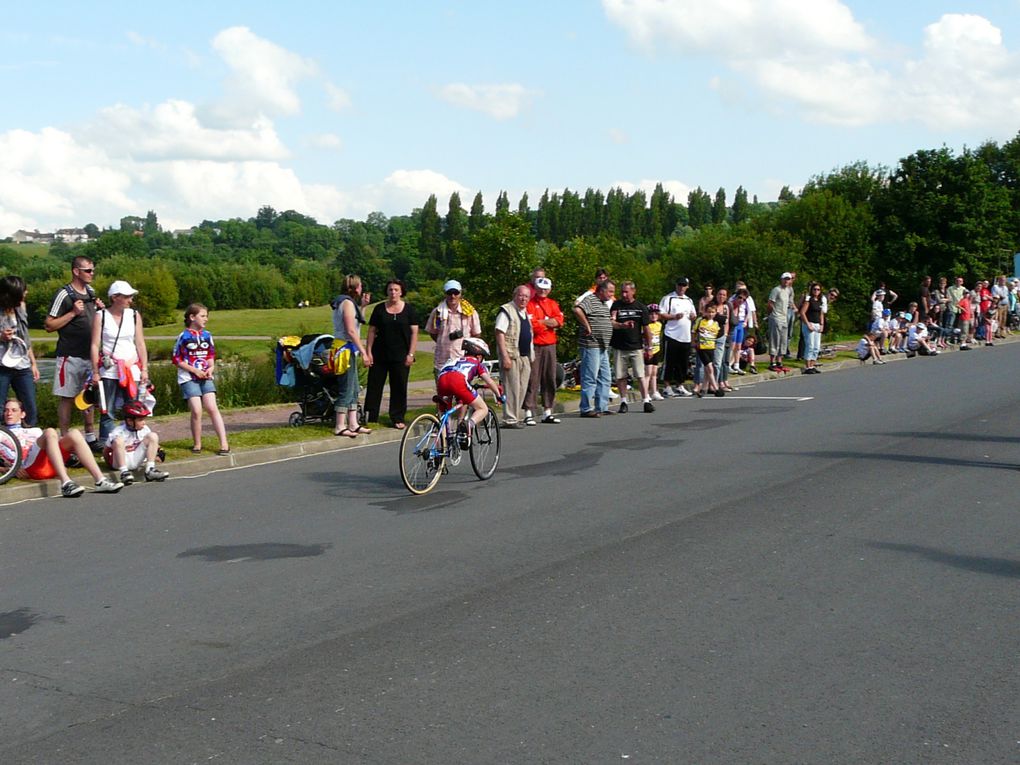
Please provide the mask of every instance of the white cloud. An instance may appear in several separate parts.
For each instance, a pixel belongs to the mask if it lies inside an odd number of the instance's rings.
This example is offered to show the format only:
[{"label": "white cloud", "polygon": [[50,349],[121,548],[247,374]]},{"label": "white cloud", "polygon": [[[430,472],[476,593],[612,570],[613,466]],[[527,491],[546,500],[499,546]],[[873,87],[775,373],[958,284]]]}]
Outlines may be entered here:
[{"label": "white cloud", "polygon": [[295,88],[299,81],[318,75],[318,69],[315,63],[256,35],[246,27],[231,27],[220,32],[214,38],[211,44],[231,70],[226,82],[224,102],[218,105],[215,113],[226,119],[245,121],[260,115],[276,116],[297,114],[300,109],[300,100]]},{"label": "white cloud", "polygon": [[335,151],[340,150],[343,146],[343,141],[341,137],[332,133],[320,133],[309,136],[308,141],[310,145],[316,148]]},{"label": "white cloud", "polygon": [[331,110],[339,112],[351,106],[351,100],[350,95],[343,89],[327,81],[324,85],[328,99],[328,105]]},{"label": "white cloud", "polygon": [[[302,183],[293,170],[279,163],[291,156],[277,132],[272,118],[297,112],[301,105],[295,87],[301,79],[319,76],[315,64],[257,36],[242,26],[221,31],[213,40],[213,47],[229,67],[222,100],[207,108],[179,99],[141,108],[120,103],[100,110],[88,124],[66,130],[47,128],[34,132],[16,129],[0,134],[0,235],[21,228],[46,230],[91,222],[106,226],[124,215],[156,209],[164,227],[182,227],[206,218],[249,216],[264,203],[280,209],[297,209],[327,223],[362,208],[361,195],[346,193],[330,185]],[[323,133],[310,139],[315,146],[336,150],[343,144],[338,135]],[[128,39],[146,49],[158,49],[158,44],[131,32]],[[335,105],[341,105],[346,95],[337,87],[324,83]]]},{"label": "white cloud", "polygon": [[120,104],[100,110],[97,119],[83,132],[89,140],[105,147],[112,156],[128,156],[136,160],[157,159],[218,159],[222,160],[283,159],[290,155],[279,138],[271,121],[264,117],[257,118],[246,128],[211,128],[201,124],[196,107],[187,101],[171,100],[151,108],[136,109]]},{"label": "white cloud", "polygon": [[[633,44],[650,55],[663,48],[685,54],[719,58],[722,64],[757,88],[761,96],[758,106],[776,112],[789,105],[811,121],[854,126],[919,120],[932,127],[982,127],[1000,134],[1003,125],[1012,125],[1020,105],[1020,60],[1004,46],[1000,30],[983,17],[949,13],[924,29],[923,49],[910,58],[897,49],[883,50],[840,0],[718,0],[713,4],[696,0],[602,0],[607,19],[622,28]],[[748,97],[730,82],[713,75],[707,85],[729,101]]]},{"label": "white cloud", "polygon": [[126,34],[127,38],[133,45],[144,48],[148,48],[160,52],[166,52],[166,45],[154,38],[145,36],[134,31],[129,30]]},{"label": "white cloud", "polygon": [[466,194],[471,193],[468,188],[436,171],[430,170],[412,170],[398,169],[385,178],[381,185],[372,188],[370,195],[375,205],[372,209],[411,209],[422,206],[430,194],[435,194],[438,201],[447,200],[453,192],[459,193],[464,203]]},{"label": "white cloud", "polygon": [[37,133],[21,130],[14,130],[0,134],[0,207],[8,217],[19,215],[26,221],[37,222],[43,225],[50,221],[65,221],[69,224],[89,216],[81,213],[83,206],[90,213],[109,208],[128,209],[135,205],[130,193],[131,180],[127,173],[111,164],[102,149],[81,144],[69,133],[52,128],[45,128]]},{"label": "white cloud", "polygon": [[1020,56],[1007,50],[1003,44],[1000,30],[983,17],[971,15],[947,14],[924,29],[923,57],[906,63],[903,80],[896,102],[898,116],[905,118],[914,115],[929,125],[954,127],[1009,126],[1014,129],[1016,116],[1020,108]]},{"label": "white cloud", "polygon": [[847,7],[837,0],[719,0],[709,3],[698,0],[603,0],[603,7],[609,20],[623,28],[633,43],[644,50],[651,51],[660,43],[686,53],[704,53],[729,59],[751,60],[778,56],[811,54],[833,51],[864,51],[871,47],[872,42]]},{"label": "white cloud", "polygon": [[520,112],[537,93],[517,84],[470,85],[462,83],[450,83],[439,89],[438,94],[441,99],[455,106],[481,112],[499,120],[509,119],[517,116]]}]

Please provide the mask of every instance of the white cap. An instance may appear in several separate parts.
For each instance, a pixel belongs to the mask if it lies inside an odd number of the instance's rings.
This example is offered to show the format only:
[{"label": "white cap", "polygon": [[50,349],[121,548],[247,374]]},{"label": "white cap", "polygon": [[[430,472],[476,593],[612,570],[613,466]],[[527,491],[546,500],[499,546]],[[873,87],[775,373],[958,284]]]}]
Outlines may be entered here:
[{"label": "white cap", "polygon": [[535,280],[535,287],[539,289],[551,289],[552,285],[551,280],[545,277],[540,277]]},{"label": "white cap", "polygon": [[111,298],[115,295],[119,295],[132,296],[137,294],[138,290],[134,289],[126,280],[116,280],[109,286],[108,294]]},{"label": "white cap", "polygon": [[459,281],[452,279],[446,282],[443,286],[443,292],[445,293],[451,290],[455,290],[459,292],[463,292],[462,287]]},{"label": "white cap", "polygon": [[792,273],[788,272],[784,272],[781,276],[780,278],[783,279],[788,279],[792,278]]}]

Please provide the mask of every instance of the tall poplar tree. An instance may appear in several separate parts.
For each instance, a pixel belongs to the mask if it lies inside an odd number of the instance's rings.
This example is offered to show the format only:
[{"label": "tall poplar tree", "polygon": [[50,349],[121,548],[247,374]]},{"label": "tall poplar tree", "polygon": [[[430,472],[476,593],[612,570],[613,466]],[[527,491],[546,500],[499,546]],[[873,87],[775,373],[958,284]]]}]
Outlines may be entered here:
[{"label": "tall poplar tree", "polygon": [[444,257],[441,222],[437,209],[437,200],[435,195],[430,195],[421,212],[419,242],[419,252],[422,257],[442,263]]},{"label": "tall poplar tree", "polygon": [[468,225],[469,233],[474,234],[486,226],[483,198],[482,194],[479,190],[474,198],[469,215]]},{"label": "tall poplar tree", "polygon": [[455,260],[455,251],[456,243],[463,240],[466,236],[467,230],[467,216],[462,207],[459,193],[455,191],[450,195],[448,211],[445,220],[444,237],[445,265],[452,266]]}]

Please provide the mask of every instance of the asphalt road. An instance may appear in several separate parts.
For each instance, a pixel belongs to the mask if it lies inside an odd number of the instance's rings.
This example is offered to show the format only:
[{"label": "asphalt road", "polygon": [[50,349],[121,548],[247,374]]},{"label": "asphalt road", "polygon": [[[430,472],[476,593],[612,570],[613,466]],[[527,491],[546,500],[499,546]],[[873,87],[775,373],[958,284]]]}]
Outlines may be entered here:
[{"label": "asphalt road", "polygon": [[1017,345],[760,384],[725,398],[662,402],[657,411],[506,432],[500,470],[488,483],[477,482],[465,461],[425,497],[408,496],[399,481],[395,443],[131,489],[113,497],[39,501],[0,509],[0,763],[92,763],[1015,763],[1020,761],[1020,685],[1018,681],[1020,546]]}]

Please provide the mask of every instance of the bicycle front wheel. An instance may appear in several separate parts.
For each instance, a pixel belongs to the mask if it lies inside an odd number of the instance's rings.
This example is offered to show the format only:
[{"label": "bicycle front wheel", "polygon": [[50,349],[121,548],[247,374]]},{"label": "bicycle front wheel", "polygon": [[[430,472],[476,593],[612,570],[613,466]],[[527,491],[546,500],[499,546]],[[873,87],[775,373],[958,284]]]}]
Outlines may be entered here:
[{"label": "bicycle front wheel", "polygon": [[0,485],[7,483],[17,472],[21,466],[22,460],[21,445],[14,433],[6,426],[0,425]]},{"label": "bicycle front wheel", "polygon": [[470,447],[470,457],[473,470],[480,480],[486,480],[492,477],[498,464],[500,451],[500,431],[498,421],[494,412],[491,408],[482,422],[474,427]]},{"label": "bicycle front wheel", "polygon": [[406,488],[414,494],[424,494],[433,489],[441,476],[445,460],[445,445],[441,430],[441,424],[438,418],[431,414],[421,414],[405,428],[400,447],[400,471],[402,480]]}]

